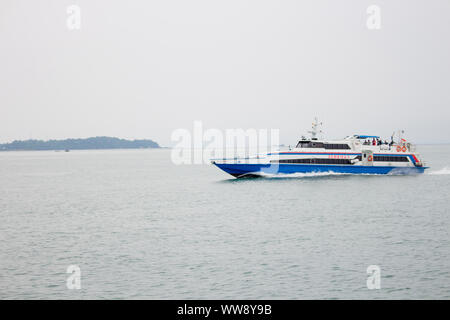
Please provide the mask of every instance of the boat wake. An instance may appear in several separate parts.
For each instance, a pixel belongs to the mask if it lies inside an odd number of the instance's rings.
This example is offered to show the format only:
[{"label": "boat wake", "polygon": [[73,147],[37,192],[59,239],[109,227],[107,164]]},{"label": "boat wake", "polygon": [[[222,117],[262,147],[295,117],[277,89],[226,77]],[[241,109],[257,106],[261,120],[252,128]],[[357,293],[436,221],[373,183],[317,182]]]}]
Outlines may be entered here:
[{"label": "boat wake", "polygon": [[441,169],[440,170],[427,172],[427,174],[432,175],[450,175],[450,169],[447,167],[445,167]]},{"label": "boat wake", "polygon": [[339,173],[330,171],[328,172],[319,172],[297,173],[288,173],[290,174],[282,173],[267,173],[261,172],[253,173],[253,176],[256,176],[264,178],[277,178],[281,179],[292,178],[311,178],[318,177],[339,176],[343,176],[350,175],[352,174],[344,173]]},{"label": "boat wake", "polygon": [[[250,177],[257,178],[283,179],[292,178],[309,178],[324,177],[347,176],[387,176],[384,174],[377,174],[361,173],[357,174],[351,173],[341,173],[330,171],[325,172],[321,172],[293,173],[276,173],[258,172],[254,172],[244,175],[243,175],[238,178],[252,178]],[[412,172],[408,170],[400,169],[394,169],[386,175],[391,176],[397,176],[418,175],[418,172]],[[444,168],[445,169],[430,174],[450,174],[450,169]]]}]

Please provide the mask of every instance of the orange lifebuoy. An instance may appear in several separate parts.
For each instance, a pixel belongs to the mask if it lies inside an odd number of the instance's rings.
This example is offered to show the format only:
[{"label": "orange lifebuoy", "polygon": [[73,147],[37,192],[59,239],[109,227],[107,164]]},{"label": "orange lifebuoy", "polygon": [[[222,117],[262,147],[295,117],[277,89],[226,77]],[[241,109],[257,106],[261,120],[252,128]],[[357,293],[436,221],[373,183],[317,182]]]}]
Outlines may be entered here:
[{"label": "orange lifebuoy", "polygon": [[403,152],[406,152],[407,148],[406,150],[406,146],[403,146],[402,149]]},{"label": "orange lifebuoy", "polygon": [[400,152],[401,150],[401,146],[397,146],[397,152]]},{"label": "orange lifebuoy", "polygon": [[368,161],[373,161],[373,159],[372,155],[369,155],[368,157]]}]

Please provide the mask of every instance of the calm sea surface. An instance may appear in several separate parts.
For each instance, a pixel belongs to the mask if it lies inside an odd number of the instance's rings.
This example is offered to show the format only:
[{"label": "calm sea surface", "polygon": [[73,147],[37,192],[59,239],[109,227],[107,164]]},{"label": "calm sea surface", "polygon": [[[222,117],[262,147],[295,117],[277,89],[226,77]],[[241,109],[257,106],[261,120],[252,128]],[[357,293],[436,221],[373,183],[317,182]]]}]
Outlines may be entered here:
[{"label": "calm sea surface", "polygon": [[[0,298],[45,299],[132,298],[159,299],[282,299],[328,298],[345,299],[450,298],[450,145],[438,146],[419,146],[419,150],[431,168],[426,174],[415,176],[356,176],[338,175],[236,180],[211,165],[172,165],[169,150],[122,150],[54,152],[0,152]],[[78,265],[81,270],[81,290],[69,290],[66,285],[68,265]],[[369,290],[366,285],[368,265],[378,265],[381,270],[381,290]]]}]

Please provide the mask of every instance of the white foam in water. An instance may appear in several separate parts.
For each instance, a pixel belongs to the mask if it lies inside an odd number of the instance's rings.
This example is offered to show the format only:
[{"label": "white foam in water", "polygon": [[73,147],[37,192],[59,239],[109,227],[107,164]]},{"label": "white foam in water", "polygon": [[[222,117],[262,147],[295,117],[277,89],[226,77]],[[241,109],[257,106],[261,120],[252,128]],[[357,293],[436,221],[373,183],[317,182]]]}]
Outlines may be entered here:
[{"label": "white foam in water", "polygon": [[450,169],[447,167],[445,167],[441,169],[440,170],[427,172],[427,174],[434,175],[449,175],[450,173]]},{"label": "white foam in water", "polygon": [[330,172],[318,172],[298,173],[294,173],[288,174],[282,173],[276,174],[260,172],[256,173],[262,177],[269,178],[297,178],[316,177],[327,176],[331,176],[350,175],[347,173],[340,173],[334,172],[328,171]]}]

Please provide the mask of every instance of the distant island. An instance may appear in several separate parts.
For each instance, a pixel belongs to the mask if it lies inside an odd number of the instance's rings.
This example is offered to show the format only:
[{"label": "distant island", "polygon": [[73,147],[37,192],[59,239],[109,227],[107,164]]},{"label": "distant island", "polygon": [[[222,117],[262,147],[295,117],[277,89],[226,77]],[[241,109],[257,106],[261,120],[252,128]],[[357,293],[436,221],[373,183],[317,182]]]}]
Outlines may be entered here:
[{"label": "distant island", "polygon": [[151,140],[128,140],[111,137],[90,137],[92,138],[80,139],[50,140],[46,141],[40,140],[34,140],[14,141],[10,143],[0,144],[0,151],[21,151],[44,150],[82,150],[105,149],[128,149],[151,148],[160,148],[160,146],[155,142]]}]

